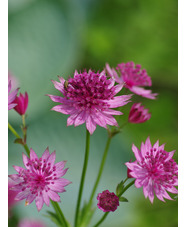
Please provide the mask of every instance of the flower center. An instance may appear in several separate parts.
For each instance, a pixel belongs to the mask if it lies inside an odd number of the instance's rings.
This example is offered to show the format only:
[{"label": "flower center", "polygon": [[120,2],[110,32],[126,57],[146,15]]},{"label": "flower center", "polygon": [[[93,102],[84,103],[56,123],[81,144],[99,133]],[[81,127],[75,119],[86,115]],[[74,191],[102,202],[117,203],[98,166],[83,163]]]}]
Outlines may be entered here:
[{"label": "flower center", "polygon": [[104,104],[104,100],[109,100],[113,98],[115,89],[114,87],[108,87],[111,83],[111,81],[107,79],[104,73],[86,72],[86,71],[78,75],[77,73],[74,77],[75,78],[70,78],[68,81],[68,85],[66,89],[65,90],[65,94],[64,94],[68,99],[72,101],[73,105],[76,109],[87,110],[89,110],[99,108],[99,109],[109,105],[105,103]]},{"label": "flower center", "polygon": [[157,150],[154,148],[155,149],[151,149],[150,152],[147,152],[145,158],[142,162],[142,166],[146,169],[148,173],[148,177],[152,179],[155,182],[159,184],[163,184],[165,185],[166,183],[171,184],[169,183],[174,183],[176,178],[177,178],[177,166],[176,162],[172,159],[171,159],[167,161],[165,160],[168,158],[168,154],[166,151],[160,150],[162,151]]},{"label": "flower center", "polygon": [[151,79],[147,74],[146,70],[145,69],[141,69],[141,65],[137,64],[135,66],[134,62],[128,62],[126,63],[122,63],[117,65],[116,69],[120,72],[121,76],[126,84],[126,87],[139,86],[151,86]]}]

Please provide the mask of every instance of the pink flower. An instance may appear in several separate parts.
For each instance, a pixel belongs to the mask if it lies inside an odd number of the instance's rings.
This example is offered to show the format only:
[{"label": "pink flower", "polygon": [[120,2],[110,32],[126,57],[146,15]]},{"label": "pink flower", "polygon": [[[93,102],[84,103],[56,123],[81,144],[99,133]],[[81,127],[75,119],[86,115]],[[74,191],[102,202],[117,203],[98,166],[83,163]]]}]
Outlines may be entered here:
[{"label": "pink flower", "polygon": [[24,96],[21,92],[15,99],[14,102],[15,103],[17,104],[14,108],[16,111],[17,112],[21,115],[24,115],[26,112],[28,105],[28,95],[26,91]]},{"label": "pink flower", "polygon": [[17,201],[16,202],[15,198],[18,192],[10,190],[12,189],[9,188],[11,188],[15,185],[14,181],[13,181],[10,179],[8,179],[8,210],[10,211],[14,205],[15,205]]},{"label": "pink flower", "polygon": [[23,162],[26,168],[26,169],[18,166],[14,166],[14,168],[19,174],[13,174],[8,176],[16,183],[11,189],[19,192],[15,198],[15,200],[21,200],[26,199],[25,205],[30,205],[34,199],[39,212],[45,202],[48,207],[51,200],[58,202],[60,202],[60,196],[57,194],[66,191],[64,187],[71,183],[70,181],[61,177],[66,174],[68,169],[63,169],[67,161],[62,161],[54,164],[56,156],[55,151],[51,154],[49,152],[48,148],[47,148],[40,159],[33,150],[34,149],[30,149],[30,160],[23,152]]},{"label": "pink flower", "polygon": [[20,221],[18,227],[45,227],[47,226],[43,223],[39,221],[26,219],[24,219]]},{"label": "pink flower", "polygon": [[114,191],[113,193],[109,192],[109,190],[106,190],[101,193],[99,193],[97,197],[98,203],[97,205],[99,209],[100,209],[104,212],[110,212],[110,211],[114,212],[117,208],[119,205],[119,197],[115,195]]},{"label": "pink flower", "polygon": [[130,175],[134,178],[136,178],[135,182],[135,186],[138,188],[143,187],[143,191],[146,199],[148,196],[151,202],[153,204],[154,197],[154,193],[158,199],[164,201],[164,198],[172,200],[167,191],[173,193],[178,193],[177,189],[173,186],[178,186],[178,166],[176,162],[172,158],[175,151],[168,152],[164,150],[164,144],[160,146],[158,140],[152,147],[149,136],[144,145],[143,141],[141,145],[141,151],[133,144],[132,149],[136,158],[136,161],[131,163],[129,162],[125,163],[127,167],[131,170]]},{"label": "pink flower", "polygon": [[[124,87],[128,89],[132,92],[143,97],[151,99],[155,99],[157,95],[157,93],[151,93],[151,90],[146,90],[140,86],[152,86],[151,78],[148,75],[145,69],[141,69],[141,65],[137,64],[135,66],[134,62],[129,62],[125,63],[122,63],[117,65],[116,70],[113,67],[112,70],[108,64],[106,64],[106,69],[108,73],[111,77],[115,78],[116,82],[120,84],[123,84]],[[118,75],[119,72],[120,78]]]},{"label": "pink flower", "polygon": [[96,125],[100,125],[102,127],[107,128],[107,125],[113,125],[118,126],[117,122],[112,115],[120,115],[123,113],[110,108],[116,108],[125,105],[129,102],[131,95],[114,96],[122,89],[122,85],[118,85],[114,86],[114,79],[107,79],[104,71],[96,73],[90,70],[87,72],[79,73],[75,70],[74,78],[70,78],[67,82],[61,77],[59,77],[60,82],[52,81],[56,89],[57,89],[62,93],[64,97],[56,96],[52,95],[48,95],[52,101],[61,103],[62,104],[53,107],[52,110],[66,114],[70,115],[67,120],[67,126],[73,125],[76,126],[80,125],[86,122],[86,127],[88,131],[92,134],[96,129]]},{"label": "pink flower", "polygon": [[148,113],[148,109],[145,109],[144,106],[141,106],[141,103],[134,103],[131,108],[129,115],[128,120],[130,123],[142,123],[150,119],[151,117],[151,113]]},{"label": "pink flower", "polygon": [[17,95],[18,91],[19,88],[15,89],[17,90],[11,91],[12,85],[11,84],[11,80],[9,80],[8,83],[8,110],[9,110],[15,107],[17,104],[14,102]]}]

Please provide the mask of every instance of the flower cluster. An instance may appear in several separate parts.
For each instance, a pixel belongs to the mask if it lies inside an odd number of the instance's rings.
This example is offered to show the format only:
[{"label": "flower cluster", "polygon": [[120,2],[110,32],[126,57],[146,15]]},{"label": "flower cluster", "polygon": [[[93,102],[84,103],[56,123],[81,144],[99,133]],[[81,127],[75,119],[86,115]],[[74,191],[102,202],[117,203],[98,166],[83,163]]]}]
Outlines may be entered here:
[{"label": "flower cluster", "polygon": [[[157,94],[142,87],[152,87],[152,81],[146,70],[141,68],[141,65],[130,62],[118,64],[116,68],[111,68],[108,63],[102,72],[97,72],[90,70],[81,72],[75,71],[74,75],[67,80],[59,76],[59,82],[52,80],[54,86],[61,94],[61,96],[48,94],[51,100],[60,104],[53,107],[52,110],[68,115],[67,122],[67,126],[74,125],[75,127],[85,123],[87,128],[85,156],[76,209],[75,218],[75,226],[86,225],[92,215],[91,210],[92,203],[103,170],[111,139],[115,135],[120,132],[124,124],[120,126],[114,116],[123,114],[123,108],[115,109],[124,106],[130,102],[133,94],[125,95],[123,91],[127,89],[133,93],[149,99],[156,99]],[[25,122],[25,116],[28,106],[28,93],[17,95],[18,89],[11,91],[12,87],[11,80],[8,81],[8,109],[14,109],[22,118],[23,125],[21,127],[23,134],[22,139],[9,123],[8,127],[16,137],[15,143],[22,144],[27,154],[22,154],[23,161],[25,168],[18,166],[13,166],[17,173],[9,175],[9,210],[18,201],[25,199],[25,205],[30,205],[34,200],[38,211],[42,210],[43,204],[50,205],[50,199],[56,213],[48,212],[50,218],[59,226],[69,226],[57,202],[61,201],[59,194],[65,192],[65,187],[72,182],[62,177],[66,174],[68,168],[65,168],[66,161],[55,163],[56,155],[55,151],[50,154],[48,147],[39,159],[33,148],[29,149],[26,143],[27,133],[27,126]],[[143,141],[139,150],[133,143],[132,150],[136,159],[134,162],[130,161],[125,163],[127,167],[127,176],[125,180],[120,181],[116,188],[116,193],[105,190],[97,195],[97,207],[101,210],[106,213],[95,226],[98,226],[105,219],[109,212],[114,212],[118,207],[120,202],[129,202],[126,198],[122,196],[134,183],[137,188],[143,187],[143,194],[153,203],[155,194],[159,200],[172,199],[168,193],[172,193],[177,194],[178,178],[178,166],[173,157],[175,151],[167,152],[164,148],[164,144],[160,146],[158,140],[152,147],[149,136],[144,144]],[[90,136],[96,129],[98,125],[108,130],[108,138],[98,174],[89,202],[80,210],[84,183],[88,162]],[[151,118],[151,112],[140,103],[133,103],[128,116],[128,122],[136,124],[145,122]],[[41,222],[24,219],[20,221],[18,227],[44,227],[45,225]],[[126,183],[130,178],[130,183]],[[112,128],[108,126],[117,126]],[[135,178],[131,182],[131,178]]]}]

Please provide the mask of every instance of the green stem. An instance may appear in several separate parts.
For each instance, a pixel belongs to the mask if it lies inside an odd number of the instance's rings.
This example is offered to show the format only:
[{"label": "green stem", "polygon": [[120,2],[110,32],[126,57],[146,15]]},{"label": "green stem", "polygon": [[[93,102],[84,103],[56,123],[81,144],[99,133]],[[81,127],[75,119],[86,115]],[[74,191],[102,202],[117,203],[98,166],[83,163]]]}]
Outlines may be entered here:
[{"label": "green stem", "polygon": [[87,129],[86,132],[86,145],[85,152],[84,163],[82,173],[81,180],[80,184],[78,197],[76,209],[75,218],[75,227],[77,227],[78,222],[78,218],[80,206],[81,200],[83,189],[85,177],[86,172],[88,163],[89,152],[90,142],[90,134]]},{"label": "green stem", "polygon": [[51,203],[59,219],[61,223],[61,226],[66,227],[70,226],[69,225],[65,218],[63,213],[58,203],[51,200]]},{"label": "green stem", "polygon": [[105,219],[109,213],[110,212],[106,212],[102,217],[102,218],[96,223],[97,224],[92,227],[96,227],[100,225]]},{"label": "green stem", "polygon": [[[110,212],[106,212],[102,217],[93,227],[98,227],[105,219]],[[119,199],[123,193],[134,184],[135,180],[131,181],[126,187],[124,187],[123,191],[120,191],[122,192],[118,195]]]},{"label": "green stem", "polygon": [[21,138],[17,132],[15,130],[10,124],[11,123],[8,123],[8,127],[11,132],[18,138]]},{"label": "green stem", "polygon": [[134,184],[135,180],[132,181],[126,186],[124,188],[120,193],[118,196],[120,198],[123,193]]},{"label": "green stem", "polygon": [[87,211],[90,207],[94,196],[98,185],[102,174],[105,163],[109,148],[111,140],[111,137],[108,137],[108,138],[104,152],[100,166],[96,181],[95,182],[90,198],[87,209]]},{"label": "green stem", "polygon": [[[16,130],[9,124],[11,123],[8,123],[8,127],[11,132],[19,139],[21,139],[20,135],[16,132]],[[30,151],[27,145],[28,144],[22,144],[28,156],[30,156]]]}]

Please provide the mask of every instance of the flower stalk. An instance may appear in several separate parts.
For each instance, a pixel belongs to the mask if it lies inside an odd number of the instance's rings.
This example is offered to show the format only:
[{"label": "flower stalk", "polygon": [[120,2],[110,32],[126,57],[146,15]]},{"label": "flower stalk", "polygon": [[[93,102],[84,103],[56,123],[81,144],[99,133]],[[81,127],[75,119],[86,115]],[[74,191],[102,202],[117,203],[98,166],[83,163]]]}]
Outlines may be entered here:
[{"label": "flower stalk", "polygon": [[28,156],[30,155],[30,151],[27,144],[26,144],[17,132],[11,125],[12,124],[8,123],[8,127],[11,132],[15,135],[19,142],[18,143],[22,144]]},{"label": "flower stalk", "polygon": [[77,227],[78,223],[78,218],[79,212],[81,201],[82,195],[84,184],[85,178],[88,162],[89,155],[90,139],[90,134],[88,130],[86,130],[86,145],[85,152],[84,163],[82,173],[80,185],[79,190],[77,203],[75,217],[75,227]]}]

